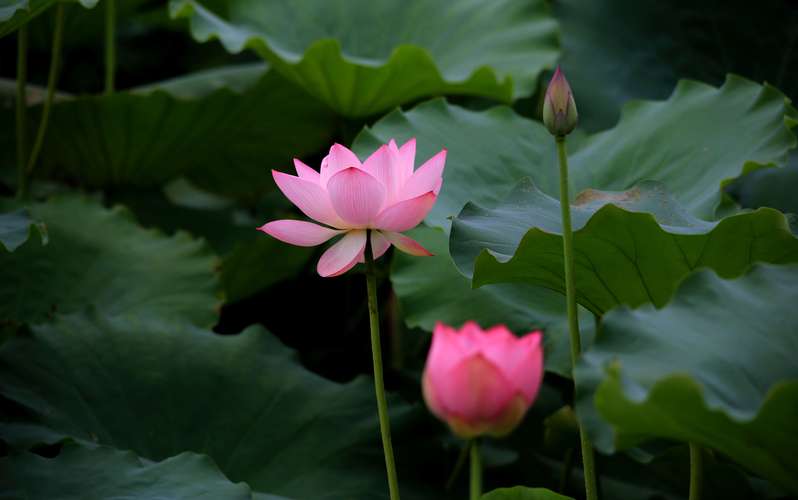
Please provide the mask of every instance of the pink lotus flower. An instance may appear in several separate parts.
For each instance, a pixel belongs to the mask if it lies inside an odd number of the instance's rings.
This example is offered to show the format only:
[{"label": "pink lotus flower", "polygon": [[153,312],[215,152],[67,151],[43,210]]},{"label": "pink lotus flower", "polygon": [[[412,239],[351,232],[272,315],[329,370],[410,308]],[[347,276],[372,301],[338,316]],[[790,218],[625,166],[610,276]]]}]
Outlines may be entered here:
[{"label": "pink lotus flower", "polygon": [[363,164],[351,150],[335,143],[322,161],[320,173],[295,158],[294,163],[298,177],[273,170],[273,178],[284,195],[306,215],[323,225],[297,220],[278,220],[270,222],[257,229],[287,243],[300,246],[316,246],[340,234],[345,235],[324,253],[318,262],[317,271],[323,277],[339,276],[364,260],[367,230],[371,230],[371,248],[375,260],[383,255],[391,245],[411,255],[427,256],[432,255],[414,240],[400,233],[416,226],[424,219],[435,203],[442,181],[446,150],[442,150],[414,171],[416,139],[411,139],[399,149],[393,140],[377,149]]},{"label": "pink lotus flower", "polygon": [[422,381],[424,398],[432,413],[447,423],[455,434],[466,439],[486,434],[499,437],[508,434],[519,424],[527,410],[536,398],[543,378],[543,355],[540,332],[536,331],[519,338],[514,335],[502,324],[483,331],[475,322],[467,322],[459,331],[440,322],[435,326],[431,348],[427,359]]}]

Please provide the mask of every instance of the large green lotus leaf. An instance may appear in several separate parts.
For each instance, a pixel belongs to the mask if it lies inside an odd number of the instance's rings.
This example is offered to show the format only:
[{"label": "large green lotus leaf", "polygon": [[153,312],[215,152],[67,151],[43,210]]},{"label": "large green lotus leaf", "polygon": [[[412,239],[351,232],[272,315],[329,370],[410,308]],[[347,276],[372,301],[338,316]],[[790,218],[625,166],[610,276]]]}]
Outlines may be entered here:
[{"label": "large green lotus leaf", "polygon": [[27,452],[0,459],[0,484],[3,488],[0,499],[53,500],[100,500],[115,499],[136,500],[168,499],[173,500],[248,500],[252,498],[250,489],[246,484],[232,484],[208,457],[188,452],[157,462],[143,459],[128,451],[122,451],[102,446],[96,447],[67,444],[55,458],[46,458]]},{"label": "large green lotus leaf", "polygon": [[572,498],[561,495],[544,488],[532,488],[518,486],[510,488],[499,488],[481,496],[481,500],[572,500]]},{"label": "large green lotus leaf", "polygon": [[43,246],[35,239],[31,239],[13,253],[0,253],[0,317],[18,322],[38,322],[46,320],[56,313],[68,313],[92,305],[107,315],[126,315],[132,313],[157,314],[169,317],[181,317],[200,325],[214,324],[216,317],[216,290],[218,285],[214,270],[217,260],[205,243],[182,233],[169,237],[141,228],[126,209],[119,207],[110,210],[84,196],[65,195],[28,206],[31,215],[47,224],[50,244]]},{"label": "large green lotus leaf", "polygon": [[274,284],[295,276],[307,265],[313,250],[308,248],[290,246],[252,230],[254,233],[238,244],[234,248],[229,254],[224,256],[222,262],[222,282],[228,302],[234,302],[248,297]]},{"label": "large green lotus leaf", "polygon": [[[0,37],[5,36],[31,21],[34,18],[59,2],[68,0],[0,0]],[[95,6],[99,0],[77,0],[78,3],[87,8],[91,8]]]},{"label": "large green lotus leaf", "polygon": [[400,144],[413,137],[417,138],[416,167],[443,148],[447,149],[446,165],[443,176],[443,184],[435,205],[425,220],[426,225],[448,229],[450,223],[448,218],[457,215],[467,201],[490,205],[499,203],[521,177],[530,176],[548,192],[555,192],[558,186],[554,168],[542,168],[554,153],[553,138],[542,125],[517,115],[508,107],[500,106],[484,111],[472,111],[448,104],[444,99],[436,99],[419,105],[409,111],[394,111],[360,133],[353,144],[354,151],[361,157],[365,157],[393,137]]},{"label": "large green lotus leaf", "polygon": [[793,98],[798,98],[798,79],[793,77],[798,71],[798,39],[794,36],[798,28],[798,17],[793,4],[779,0],[750,1],[746,0],[731,0],[723,3],[723,9],[714,3],[679,0],[664,2],[642,2],[635,0],[620,0],[604,1],[562,0],[554,3],[555,13],[561,25],[563,52],[561,63],[573,88],[580,114],[580,124],[591,130],[609,127],[616,123],[621,105],[633,98],[656,99],[665,98],[679,78],[689,78],[720,85],[727,73],[733,72],[758,81],[768,81]]},{"label": "large green lotus leaf", "polygon": [[[755,262],[783,263],[798,262],[798,239],[790,233],[788,221],[780,212],[767,208],[729,216],[717,222],[706,222],[692,216],[656,182],[648,181],[624,192],[583,191],[572,206],[575,254],[577,302],[599,315],[620,304],[635,306],[648,302],[660,307],[668,301],[681,279],[696,268],[709,267],[725,277],[740,276]],[[498,208],[486,209],[474,204],[468,204],[453,223],[450,243],[453,257],[462,272],[472,276],[475,286],[489,283],[524,282],[564,292],[560,202],[539,191],[527,178]]]},{"label": "large green lotus leaf", "polygon": [[[545,369],[570,378],[571,370],[569,343],[565,312],[565,300],[562,294],[545,288],[516,283],[497,284],[473,289],[470,280],[459,272],[449,254],[447,237],[442,230],[425,227],[407,233],[436,255],[431,257],[419,258],[396,252],[392,263],[391,280],[394,290],[401,302],[403,318],[408,326],[431,331],[437,321],[458,327],[467,321],[473,320],[485,327],[497,324],[505,324],[519,335],[537,329],[544,329]],[[584,344],[589,344],[592,340],[595,320],[587,310],[580,308],[580,329]]]},{"label": "large green lotus leaf", "polygon": [[255,50],[284,74],[344,116],[367,116],[425,97],[444,94],[467,94],[507,101],[532,93],[542,70],[552,67],[558,56],[557,26],[546,2],[539,0],[525,2],[466,0],[453,3],[434,0],[390,1],[376,2],[369,0],[318,0],[299,3],[286,0],[235,0],[224,2],[173,0],[170,6],[174,17],[189,17],[193,37],[201,42],[217,38],[229,52],[237,53],[248,47]]},{"label": "large green lotus leaf", "polygon": [[182,178],[165,186],[163,191],[149,190],[130,190],[114,193],[109,197],[111,202],[120,203],[130,208],[144,227],[156,227],[170,235],[182,230],[206,240],[221,259],[220,276],[227,303],[235,302],[261,291],[276,283],[297,275],[308,263],[315,249],[287,245],[256,230],[261,225],[268,220],[284,218],[290,204],[280,193],[272,193],[264,198],[253,213],[234,204],[231,200],[202,191]]},{"label": "large green lotus leaf", "polygon": [[753,208],[764,206],[775,208],[785,213],[798,214],[798,169],[798,151],[793,151],[786,167],[775,169],[760,169],[738,179],[728,188],[728,192],[744,207]]},{"label": "large green lotus leaf", "polygon": [[[722,87],[716,88],[698,82],[681,81],[667,101],[632,102],[625,107],[620,123],[612,129],[575,142],[570,158],[571,190],[574,194],[586,188],[627,190],[642,180],[660,180],[692,214],[704,218],[712,218],[721,199],[721,185],[761,165],[784,165],[790,149],[795,147],[796,139],[784,118],[795,112],[779,91],[767,85],[762,86],[730,75]],[[522,118],[506,108],[499,107],[480,112],[467,111],[438,100],[423,104],[407,112],[396,111],[365,130],[354,143],[355,149],[362,154],[392,137],[401,140],[417,136],[420,160],[426,158],[444,146],[449,150],[443,186],[439,199],[427,220],[432,226],[446,226],[445,218],[456,214],[467,200],[488,206],[501,201],[521,177],[530,176],[540,189],[551,196],[558,196],[559,190],[554,141],[541,124]]]},{"label": "large green lotus leaf", "polygon": [[[291,158],[312,153],[330,142],[335,120],[332,112],[305,92],[261,64],[213,70],[111,95],[89,95],[60,101],[53,105],[50,124],[41,155],[42,170],[53,175],[75,177],[85,185],[105,188],[119,186],[155,186],[183,174],[207,189],[255,201],[264,192],[274,188],[270,170],[291,168]],[[29,114],[30,134],[35,133],[40,107],[36,106]],[[14,136],[8,128],[6,155],[15,154],[10,142]],[[10,127],[13,122],[9,109],[5,123]],[[4,161],[13,165],[13,158],[9,156]]]},{"label": "large green lotus leaf", "polygon": [[27,210],[23,208],[6,213],[0,213],[0,248],[8,252],[12,252],[28,240],[33,229],[35,229],[39,234],[42,243],[46,244],[48,240],[46,227],[43,223],[34,221],[30,216]]},{"label": "large green lotus leaf", "polygon": [[654,102],[635,101],[624,107],[620,121],[614,129],[591,136],[570,159],[573,193],[589,188],[616,190],[628,189],[640,180],[657,180],[665,183],[668,189],[689,212],[701,218],[713,218],[721,199],[719,187],[744,173],[763,165],[784,166],[789,150],[796,146],[796,139],[784,116],[794,113],[785,96],[769,85],[762,86],[731,74],[720,89],[692,81],[680,81],[673,93],[666,101]]},{"label": "large green lotus leaf", "polygon": [[[51,442],[60,435],[132,451],[144,458],[159,461],[187,450],[208,455],[232,482],[245,481],[254,491],[296,498],[332,499],[388,497],[372,381],[364,378],[345,384],[329,381],[302,368],[291,351],[262,329],[251,328],[238,335],[224,336],[183,323],[165,321],[154,317],[108,318],[92,312],[59,317],[55,321],[32,328],[31,336],[17,336],[0,345],[0,394],[21,407],[22,418],[0,424],[0,435],[15,448],[39,442]],[[408,407],[392,400],[397,446],[403,446],[401,428]],[[398,455],[399,467],[419,464],[414,456]],[[437,498],[424,494],[412,498]]]},{"label": "large green lotus leaf", "polygon": [[624,307],[609,312],[603,319],[601,331],[592,347],[585,351],[576,372],[578,412],[598,448],[605,451],[632,446],[652,437],[668,438],[695,443],[721,452],[758,474],[794,492],[798,492],[798,463],[794,457],[798,442],[798,365],[793,354],[798,347],[794,326],[798,320],[795,298],[798,267],[758,265],[748,274],[735,280],[723,280],[708,270],[695,273],[685,280],[670,303],[659,310],[648,304],[634,311]]}]

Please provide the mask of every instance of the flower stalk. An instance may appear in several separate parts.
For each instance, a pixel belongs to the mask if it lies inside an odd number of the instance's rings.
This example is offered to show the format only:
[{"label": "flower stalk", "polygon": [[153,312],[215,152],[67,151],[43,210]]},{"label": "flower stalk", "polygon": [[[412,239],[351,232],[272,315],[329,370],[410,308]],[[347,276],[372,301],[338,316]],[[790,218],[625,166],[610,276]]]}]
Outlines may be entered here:
[{"label": "flower stalk", "polygon": [[27,26],[23,25],[18,31],[17,79],[16,84],[16,142],[18,177],[17,194],[20,199],[26,196],[27,188],[26,163],[26,129],[27,91],[26,87],[27,79]]},{"label": "flower stalk", "polygon": [[703,464],[702,451],[701,447],[693,443],[689,443],[690,457],[690,475],[689,500],[700,500],[703,478]]},{"label": "flower stalk", "polygon": [[[570,342],[572,369],[576,366],[581,352],[581,343],[578,322],[578,314],[575,293],[575,273],[573,241],[570,210],[567,155],[565,143],[565,136],[556,136],[560,174],[560,196],[563,232],[563,247],[565,267],[566,295],[566,301]],[[598,500],[597,491],[593,449],[585,429],[580,424],[579,431],[584,473],[586,498],[590,500]]]},{"label": "flower stalk", "polygon": [[30,176],[34,168],[43,144],[48,125],[50,112],[55,91],[59,70],[61,56],[63,37],[65,4],[60,1],[57,5],[55,15],[55,24],[53,37],[51,59],[45,100],[43,105],[41,118],[32,149],[28,160],[25,174],[26,178]]},{"label": "flower stalk", "polygon": [[[570,86],[559,66],[555,72],[546,91],[542,117],[545,126],[555,138],[558,155],[560,178],[560,196],[563,242],[564,270],[566,290],[566,300],[572,368],[572,375],[581,353],[581,342],[578,321],[578,313],[576,301],[575,272],[573,240],[570,207],[567,154],[565,138],[576,126],[578,119],[576,106]],[[585,484],[586,500],[597,500],[598,496],[593,449],[585,429],[580,425],[579,429]]]},{"label": "flower stalk", "polygon": [[376,396],[382,441],[391,500],[399,500],[398,482],[393,451],[386,395],[384,386],[382,357],[380,335],[379,314],[377,298],[376,267],[372,251],[370,229],[366,239],[365,257],[368,300],[368,306],[370,322],[371,342]]},{"label": "flower stalk", "polygon": [[115,82],[116,52],[115,38],[116,24],[116,0],[105,0],[105,56],[105,94],[109,95],[114,92]]},{"label": "flower stalk", "polygon": [[482,486],[482,470],[478,439],[471,439],[470,446],[470,457],[471,461],[470,474],[470,500],[478,500],[481,498]]}]

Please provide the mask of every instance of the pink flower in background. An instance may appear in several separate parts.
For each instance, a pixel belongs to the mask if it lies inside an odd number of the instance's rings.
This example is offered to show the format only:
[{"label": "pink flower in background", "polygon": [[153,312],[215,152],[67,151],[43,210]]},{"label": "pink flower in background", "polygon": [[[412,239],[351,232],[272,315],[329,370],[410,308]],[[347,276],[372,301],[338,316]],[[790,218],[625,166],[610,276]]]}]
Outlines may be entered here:
[{"label": "pink flower in background", "polygon": [[439,418],[447,423],[455,434],[464,438],[470,438],[486,434],[499,437],[508,434],[519,424],[527,410],[536,398],[543,378],[543,354],[540,331],[532,332],[520,338],[515,336],[503,324],[483,331],[475,322],[467,322],[459,331],[440,322],[435,326],[432,343],[423,375],[423,394],[428,407]]},{"label": "pink flower in background", "polygon": [[317,264],[317,272],[323,277],[339,276],[364,260],[367,230],[371,229],[372,252],[375,259],[383,255],[391,245],[411,255],[427,256],[432,255],[414,240],[400,233],[418,225],[433,207],[441,186],[447,150],[442,150],[414,171],[416,139],[411,139],[399,148],[393,140],[379,148],[362,163],[351,150],[335,143],[322,161],[320,173],[295,158],[296,176],[273,170],[273,177],[283,194],[306,215],[323,225],[297,220],[278,220],[270,222],[257,229],[287,243],[300,246],[316,246],[338,235],[344,236],[324,253]]}]

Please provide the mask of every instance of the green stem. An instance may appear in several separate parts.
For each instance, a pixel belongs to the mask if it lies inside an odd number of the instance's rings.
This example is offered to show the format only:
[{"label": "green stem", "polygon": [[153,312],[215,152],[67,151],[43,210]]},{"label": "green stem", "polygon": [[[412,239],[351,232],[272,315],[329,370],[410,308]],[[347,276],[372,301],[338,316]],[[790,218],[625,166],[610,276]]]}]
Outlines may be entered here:
[{"label": "green stem", "polygon": [[563,495],[565,495],[569,484],[574,463],[575,452],[574,448],[568,448],[565,453],[563,469],[560,481],[558,492]]},{"label": "green stem", "polygon": [[482,471],[480,453],[477,439],[472,439],[470,447],[471,464],[470,475],[470,500],[480,500],[482,489]]},{"label": "green stem", "polygon": [[452,472],[449,477],[446,484],[445,488],[448,492],[452,488],[462,468],[469,456],[469,452],[471,447],[471,441],[469,441],[462,449],[458,456],[457,460]]},{"label": "green stem", "polygon": [[365,253],[367,289],[368,295],[368,305],[370,321],[371,341],[375,386],[379,420],[391,500],[399,500],[398,482],[392,446],[389,417],[383,377],[383,367],[380,337],[379,313],[377,299],[376,268],[371,247],[371,231],[368,229]]},{"label": "green stem", "polygon": [[114,92],[116,60],[115,31],[116,25],[116,19],[115,6],[116,0],[105,0],[106,15],[105,20],[105,94],[111,94]]},{"label": "green stem", "polygon": [[701,496],[703,470],[702,457],[702,451],[700,447],[693,443],[689,443],[690,457],[690,477],[689,500],[700,500]]},{"label": "green stem", "polygon": [[27,77],[27,26],[23,24],[18,31],[17,79],[16,84],[16,130],[18,179],[17,194],[19,198],[23,198],[27,195],[26,157],[26,127],[27,93],[26,89]]},{"label": "green stem", "polygon": [[[570,210],[567,155],[564,136],[557,136],[556,141],[559,161],[560,179],[560,199],[562,215],[564,260],[565,264],[566,298],[571,354],[572,369],[576,366],[581,350],[581,345],[578,322],[576,298],[574,255]],[[580,437],[585,483],[585,491],[587,500],[598,500],[597,492],[593,450],[585,429],[580,425]]]},{"label": "green stem", "polygon": [[62,46],[65,4],[58,1],[56,9],[51,59],[48,80],[47,89],[40,122],[28,162],[25,175],[30,176],[36,163],[37,159],[42,147],[48,124],[50,111],[57,81]]}]

